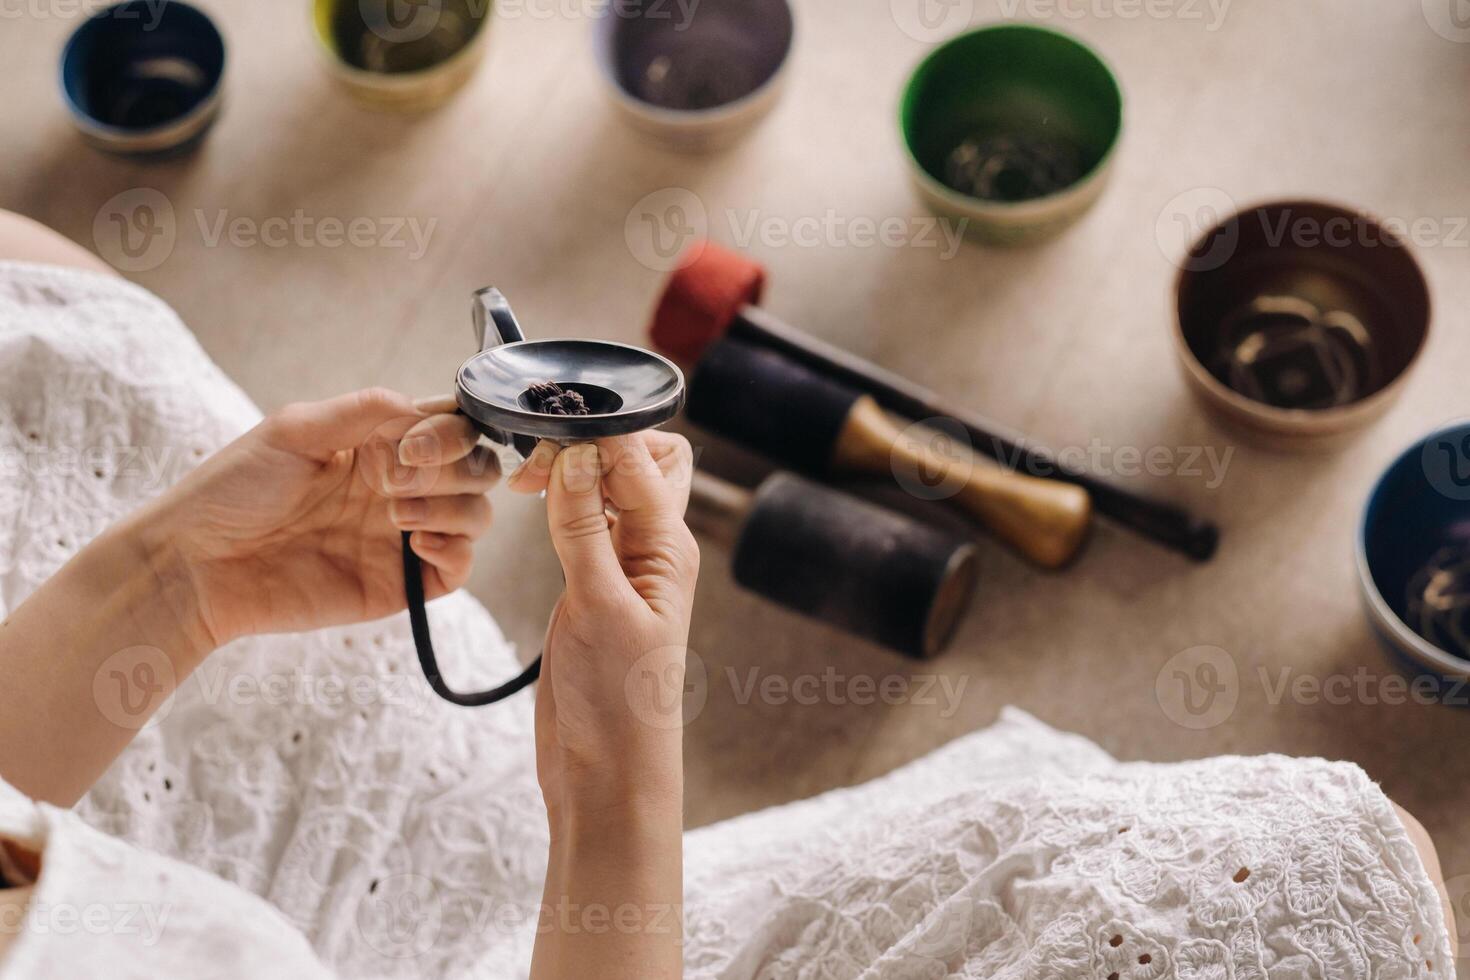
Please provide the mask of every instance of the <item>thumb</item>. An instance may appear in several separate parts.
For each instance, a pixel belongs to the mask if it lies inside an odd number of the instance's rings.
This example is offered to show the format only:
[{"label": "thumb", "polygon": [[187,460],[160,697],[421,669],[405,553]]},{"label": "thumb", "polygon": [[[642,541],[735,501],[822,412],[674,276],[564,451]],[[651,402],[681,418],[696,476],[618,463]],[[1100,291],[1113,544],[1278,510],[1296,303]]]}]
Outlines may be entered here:
[{"label": "thumb", "polygon": [[596,444],[586,443],[565,448],[554,460],[547,488],[547,511],[552,541],[563,568],[569,598],[574,602],[601,602],[620,597],[636,597],[626,579],[612,543],[603,497],[601,460]]},{"label": "thumb", "polygon": [[325,462],[339,451],[358,447],[381,430],[385,438],[398,434],[385,431],[397,422],[405,430],[424,416],[408,397],[386,388],[369,388],[323,401],[298,403],[287,406],[272,416],[271,441],[282,449]]}]

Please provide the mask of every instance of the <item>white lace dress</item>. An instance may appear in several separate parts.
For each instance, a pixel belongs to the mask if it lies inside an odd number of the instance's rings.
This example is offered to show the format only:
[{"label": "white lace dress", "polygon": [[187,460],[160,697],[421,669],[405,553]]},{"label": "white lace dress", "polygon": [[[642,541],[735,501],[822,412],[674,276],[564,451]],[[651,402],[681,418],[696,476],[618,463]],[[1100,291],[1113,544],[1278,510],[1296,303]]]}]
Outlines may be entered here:
[{"label": "white lace dress", "polygon": [[[687,976],[701,978],[1095,978],[1105,980],[1359,980],[1454,976],[1441,906],[1403,827],[1380,791],[1355,765],[1274,757],[1214,759],[1177,765],[1119,764],[1094,745],[1011,710],[996,723],[874,782],[703,828],[686,836]],[[0,977],[420,976],[521,977],[527,975],[544,868],[545,820],[533,773],[530,697],[472,711],[439,703],[418,678],[406,619],[401,616],[357,627],[237,642],[213,655],[72,813],[34,804],[0,782],[0,835],[39,849],[44,865],[27,918],[0,964]],[[0,263],[0,613],[13,608],[107,523],[169,483],[259,418],[256,408],[207,358],[167,306],[137,287],[91,273]],[[460,593],[430,606],[438,645],[460,684],[506,676],[513,655],[484,608]]]}]

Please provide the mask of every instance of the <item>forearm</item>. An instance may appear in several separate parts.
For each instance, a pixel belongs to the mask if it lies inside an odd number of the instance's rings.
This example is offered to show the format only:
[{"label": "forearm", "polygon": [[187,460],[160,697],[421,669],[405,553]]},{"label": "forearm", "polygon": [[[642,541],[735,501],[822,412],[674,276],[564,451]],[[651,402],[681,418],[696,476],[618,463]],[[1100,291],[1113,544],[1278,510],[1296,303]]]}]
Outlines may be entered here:
[{"label": "forearm", "polygon": [[8,697],[0,713],[0,776],[32,797],[62,805],[72,805],[102,773],[175,688],[196,668],[213,645],[199,615],[192,583],[154,512],[147,511],[111,528],[87,546],[0,624],[0,667]]},{"label": "forearm", "polygon": [[549,865],[531,973],[533,980],[565,980],[593,976],[615,980],[672,980],[682,975],[682,785],[642,794],[637,801],[608,808],[576,807],[570,813],[554,815]]}]

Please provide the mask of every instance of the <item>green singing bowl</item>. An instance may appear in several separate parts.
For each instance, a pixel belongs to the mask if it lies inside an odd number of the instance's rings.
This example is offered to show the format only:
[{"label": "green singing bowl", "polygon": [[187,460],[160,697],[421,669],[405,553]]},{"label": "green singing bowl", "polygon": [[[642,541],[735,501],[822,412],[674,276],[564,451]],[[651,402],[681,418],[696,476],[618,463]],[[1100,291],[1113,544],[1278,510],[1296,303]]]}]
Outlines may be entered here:
[{"label": "green singing bowl", "polygon": [[913,73],[901,100],[900,127],[919,195],[937,212],[965,222],[966,231],[979,241],[999,245],[1026,245],[1050,239],[1079,218],[1101,195],[1122,130],[1123,98],[1114,74],[1094,51],[1071,35],[1020,23],[982,27],[949,40],[926,57]]}]

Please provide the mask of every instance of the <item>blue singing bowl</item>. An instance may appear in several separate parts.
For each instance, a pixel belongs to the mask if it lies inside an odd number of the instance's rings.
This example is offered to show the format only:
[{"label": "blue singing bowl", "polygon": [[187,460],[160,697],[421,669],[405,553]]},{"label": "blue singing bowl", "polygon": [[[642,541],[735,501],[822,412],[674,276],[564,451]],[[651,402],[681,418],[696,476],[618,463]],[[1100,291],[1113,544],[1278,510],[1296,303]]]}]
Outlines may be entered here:
[{"label": "blue singing bowl", "polygon": [[1470,674],[1470,419],[1439,428],[1404,451],[1386,470],[1370,494],[1359,529],[1357,544],[1357,565],[1368,617],[1388,650],[1412,672],[1461,686]]},{"label": "blue singing bowl", "polygon": [[124,154],[160,154],[192,148],[212,124],[218,112],[225,59],[224,40],[208,15],[180,0],[128,0],[98,11],[74,32],[63,50],[60,69],[62,93],[75,125],[90,143],[104,150]]}]

